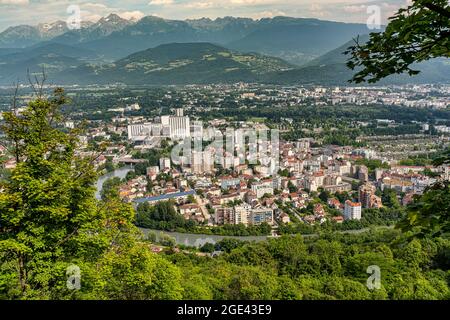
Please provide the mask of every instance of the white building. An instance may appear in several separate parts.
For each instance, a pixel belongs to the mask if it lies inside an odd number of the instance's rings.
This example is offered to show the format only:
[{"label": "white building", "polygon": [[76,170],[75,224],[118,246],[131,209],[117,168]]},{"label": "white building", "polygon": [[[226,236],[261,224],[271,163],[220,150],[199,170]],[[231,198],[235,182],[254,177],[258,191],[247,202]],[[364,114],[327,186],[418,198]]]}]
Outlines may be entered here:
[{"label": "white building", "polygon": [[272,195],[274,194],[273,183],[271,182],[269,183],[256,183],[252,184],[251,189],[256,195],[258,199],[264,196],[264,194],[268,194]]},{"label": "white building", "polygon": [[264,222],[269,224],[272,225],[274,221],[273,213],[273,209],[269,208],[259,208],[257,209],[252,209],[249,216],[249,224],[252,225],[259,225]]},{"label": "white building", "polygon": [[170,169],[171,167],[171,163],[170,158],[160,158],[159,165],[160,163],[160,170],[163,171],[167,169]]},{"label": "white building", "polygon": [[146,137],[150,135],[152,129],[151,127],[152,123],[142,123],[140,124],[131,124],[127,126],[128,138],[129,140],[136,141],[141,141],[145,139]]},{"label": "white building", "polygon": [[212,152],[208,150],[202,151],[197,151],[193,150],[191,156],[191,161],[190,165],[193,173],[207,173],[211,172],[214,168],[214,158]]},{"label": "white building", "polygon": [[241,224],[248,225],[248,221],[250,214],[251,210],[251,206],[245,203],[243,203],[243,204],[234,208],[234,224]]},{"label": "white building", "polygon": [[203,125],[202,121],[193,121],[191,124],[190,129],[190,133],[191,137],[198,138],[202,138],[203,136]]},{"label": "white building", "polygon": [[189,117],[183,115],[183,109],[177,109],[176,112],[176,116],[170,116],[169,119],[170,131],[170,135],[171,139],[176,139],[174,140],[183,139],[187,137],[190,137],[190,129],[191,131]]},{"label": "white building", "polygon": [[356,203],[349,200],[348,199],[345,203],[344,214],[344,219],[346,220],[350,220],[354,219],[359,220],[361,219],[361,203],[357,202]]}]

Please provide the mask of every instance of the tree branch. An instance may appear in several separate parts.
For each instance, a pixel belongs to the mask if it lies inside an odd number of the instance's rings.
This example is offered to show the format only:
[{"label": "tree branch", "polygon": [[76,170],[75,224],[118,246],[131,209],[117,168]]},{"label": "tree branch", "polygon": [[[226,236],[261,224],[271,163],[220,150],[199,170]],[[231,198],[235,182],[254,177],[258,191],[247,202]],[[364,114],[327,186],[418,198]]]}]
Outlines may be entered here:
[{"label": "tree branch", "polygon": [[425,2],[424,4],[423,2],[423,6],[432,11],[437,13],[450,19],[450,11],[445,8],[439,6],[429,2]]}]

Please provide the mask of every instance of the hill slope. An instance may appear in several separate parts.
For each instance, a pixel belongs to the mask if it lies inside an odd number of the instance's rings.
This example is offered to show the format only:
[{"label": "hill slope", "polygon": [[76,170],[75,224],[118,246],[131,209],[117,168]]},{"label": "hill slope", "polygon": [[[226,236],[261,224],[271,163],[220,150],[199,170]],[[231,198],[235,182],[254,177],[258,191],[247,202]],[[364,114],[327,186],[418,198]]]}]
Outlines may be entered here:
[{"label": "hill slope", "polygon": [[133,54],[112,64],[100,65],[85,64],[75,69],[69,74],[60,74],[58,78],[61,82],[90,83],[101,83],[122,82],[128,84],[149,84],[153,85],[170,84],[176,84],[234,82],[242,81],[253,82],[258,81],[266,73],[291,69],[294,67],[281,59],[251,53],[247,54],[238,53],[219,46],[208,43],[174,43],[160,46]]},{"label": "hill slope", "polygon": [[94,52],[83,49],[55,43],[44,43],[43,45],[31,47],[23,49],[0,49],[0,84],[6,85],[10,85],[15,82],[27,83],[27,72],[34,73],[40,73],[44,70],[52,81],[55,74],[64,71],[68,71],[89,61],[93,61],[98,58]]},{"label": "hill slope", "polygon": [[[354,72],[346,67],[346,63],[349,57],[343,53],[355,42],[352,39],[344,44],[311,61],[303,68],[283,73],[272,74],[266,79],[268,82],[281,84],[300,83],[335,84],[348,84],[347,80],[351,79]],[[392,75],[380,81],[379,85],[390,84],[415,83],[431,83],[450,82],[450,59],[435,59],[412,65],[414,68],[422,72],[412,78],[406,74],[396,75]],[[359,42],[364,44],[368,39],[368,35],[364,35],[359,38]]]}]

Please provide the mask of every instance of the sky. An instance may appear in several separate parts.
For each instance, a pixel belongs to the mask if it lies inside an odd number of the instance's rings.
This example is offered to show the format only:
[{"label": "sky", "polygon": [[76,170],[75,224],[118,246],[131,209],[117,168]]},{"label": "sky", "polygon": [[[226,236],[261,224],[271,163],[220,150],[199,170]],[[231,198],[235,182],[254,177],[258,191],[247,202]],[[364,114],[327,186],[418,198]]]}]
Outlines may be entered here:
[{"label": "sky", "polygon": [[66,10],[72,5],[79,5],[82,20],[96,21],[100,18],[111,13],[116,13],[127,19],[133,18],[138,19],[146,15],[153,15],[169,19],[182,19],[207,17],[213,19],[226,16],[247,17],[258,19],[266,17],[283,16],[300,17],[347,22],[358,22],[365,23],[375,11],[370,11],[371,6],[378,6],[382,24],[386,23],[388,17],[397,11],[399,7],[407,5],[408,0],[318,0],[314,1],[302,0],[125,0],[121,1],[116,0],[0,0],[0,32],[10,26],[23,24],[34,25],[41,23],[48,23],[60,20],[66,21],[71,13]]}]

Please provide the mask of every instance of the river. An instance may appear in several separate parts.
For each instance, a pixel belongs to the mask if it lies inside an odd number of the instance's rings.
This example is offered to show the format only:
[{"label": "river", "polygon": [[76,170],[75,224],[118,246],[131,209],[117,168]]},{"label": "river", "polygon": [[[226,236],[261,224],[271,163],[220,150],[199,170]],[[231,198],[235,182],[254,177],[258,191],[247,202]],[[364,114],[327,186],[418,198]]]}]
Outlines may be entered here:
[{"label": "river", "polygon": [[110,178],[117,177],[121,178],[121,179],[125,178],[127,173],[132,170],[133,170],[132,166],[125,166],[115,170],[104,175],[99,177],[96,184],[96,188],[97,190],[95,196],[97,199],[101,199],[101,195],[100,195],[102,188],[104,182]]},{"label": "river", "polygon": [[161,234],[165,234],[170,236],[174,238],[177,244],[180,244],[188,246],[201,247],[206,243],[210,243],[214,244],[225,238],[231,238],[243,241],[253,241],[258,242],[265,241],[269,238],[266,236],[230,236],[212,235],[198,234],[184,233],[163,231],[159,230],[155,230],[140,228],[141,231],[146,235],[151,231],[155,233],[158,241]]}]

